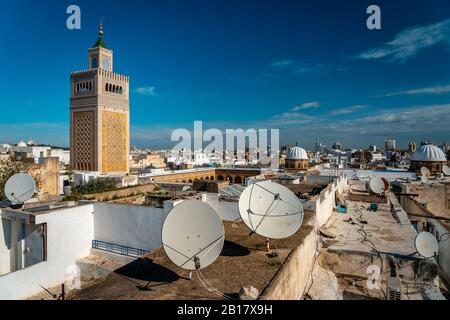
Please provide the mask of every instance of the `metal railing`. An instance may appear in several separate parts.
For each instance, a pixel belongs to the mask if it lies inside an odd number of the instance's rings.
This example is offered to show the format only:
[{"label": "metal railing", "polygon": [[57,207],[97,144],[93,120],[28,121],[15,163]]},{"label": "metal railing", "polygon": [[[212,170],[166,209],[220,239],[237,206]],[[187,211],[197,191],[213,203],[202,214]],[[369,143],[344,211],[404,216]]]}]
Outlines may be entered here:
[{"label": "metal railing", "polygon": [[121,255],[139,258],[140,257],[150,252],[142,249],[133,248],[125,246],[98,240],[92,240],[92,248],[104,251],[115,253]]}]

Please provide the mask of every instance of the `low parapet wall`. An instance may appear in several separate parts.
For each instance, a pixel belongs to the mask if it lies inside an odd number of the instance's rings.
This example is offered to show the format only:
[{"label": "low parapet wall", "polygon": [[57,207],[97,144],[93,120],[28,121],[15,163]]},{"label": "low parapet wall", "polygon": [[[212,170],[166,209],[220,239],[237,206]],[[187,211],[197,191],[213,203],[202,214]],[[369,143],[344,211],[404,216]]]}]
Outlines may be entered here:
[{"label": "low parapet wall", "polygon": [[263,292],[259,299],[264,300],[297,300],[301,299],[306,289],[314,262],[314,260],[318,238],[317,237],[317,233],[315,228],[311,228],[310,232],[305,238],[301,245],[292,250],[292,251],[278,272]]},{"label": "low parapet wall", "polygon": [[336,203],[336,192],[342,193],[346,190],[348,183],[348,178],[345,174],[342,175],[325,189],[321,193],[315,204],[316,218],[316,227],[319,229],[326,223],[331,216],[335,207]]},{"label": "low parapet wall", "polygon": [[346,175],[341,175],[335,182],[331,184],[324,190],[316,201],[314,210],[316,215],[312,223],[308,225],[303,225],[302,228],[308,228],[309,232],[298,246],[294,248],[280,269],[269,284],[262,293],[259,299],[266,300],[297,300],[301,299],[307,289],[311,273],[313,268],[319,240],[318,231],[330,218],[335,207],[335,192],[343,193],[346,190],[348,179]]}]

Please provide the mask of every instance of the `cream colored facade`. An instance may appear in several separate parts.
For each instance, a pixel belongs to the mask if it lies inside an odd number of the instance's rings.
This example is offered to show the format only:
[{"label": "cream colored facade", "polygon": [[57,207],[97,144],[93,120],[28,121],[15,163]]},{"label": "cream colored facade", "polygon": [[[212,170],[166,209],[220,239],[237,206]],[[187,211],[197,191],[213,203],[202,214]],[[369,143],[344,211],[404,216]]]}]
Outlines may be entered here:
[{"label": "cream colored facade", "polygon": [[129,173],[128,155],[130,150],[129,143],[130,139],[129,132],[129,77],[113,72],[113,52],[107,48],[103,41],[103,31],[100,25],[99,39],[93,48],[88,49],[88,69],[71,73],[70,100],[70,114],[71,166],[72,170],[91,171],[96,171],[104,173]]}]

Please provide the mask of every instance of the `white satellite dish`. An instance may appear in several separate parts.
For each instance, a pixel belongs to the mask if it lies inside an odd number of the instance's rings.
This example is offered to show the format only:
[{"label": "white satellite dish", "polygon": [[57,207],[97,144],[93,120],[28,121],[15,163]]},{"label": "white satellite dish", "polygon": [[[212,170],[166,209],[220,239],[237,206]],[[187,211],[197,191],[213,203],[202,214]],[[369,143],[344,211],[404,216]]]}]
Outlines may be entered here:
[{"label": "white satellite dish", "polygon": [[213,263],[220,254],[224,244],[224,227],[221,219],[214,209],[207,204],[200,201],[189,200],[185,200],[170,211],[166,217],[162,227],[162,243],[165,251],[170,260],[180,267],[189,270],[195,270],[202,269]]},{"label": "white satellite dish", "polygon": [[369,186],[371,191],[376,194],[382,194],[385,190],[385,183],[381,178],[377,177],[373,177],[370,179]]},{"label": "white satellite dish", "polygon": [[414,242],[416,249],[419,254],[425,258],[431,258],[438,254],[439,250],[439,244],[436,238],[432,233],[428,232],[420,232],[415,238],[415,242]]},{"label": "white satellite dish", "polygon": [[442,172],[443,170],[444,175],[449,176],[450,176],[450,167],[446,166],[448,165],[443,165]]},{"label": "white satellite dish", "polygon": [[423,184],[427,184],[428,182],[428,178],[425,176],[421,176],[421,180]]},{"label": "white satellite dish", "polygon": [[247,187],[242,193],[239,199],[239,209],[240,215],[245,224],[255,233],[268,238],[279,239],[288,237],[295,233],[302,224],[304,215],[303,208],[297,196],[283,185],[268,181],[257,182]]},{"label": "white satellite dish", "polygon": [[36,191],[36,185],[35,181],[31,175],[24,173],[17,173],[9,178],[5,185],[5,189],[4,189],[6,197],[15,205],[24,203],[26,201],[32,198],[32,197]]},{"label": "white satellite dish", "polygon": [[430,170],[426,167],[421,167],[420,172],[421,170],[421,175],[424,176],[430,176]]},{"label": "white satellite dish", "polygon": [[188,191],[192,189],[190,186],[183,186],[182,189],[182,191]]}]

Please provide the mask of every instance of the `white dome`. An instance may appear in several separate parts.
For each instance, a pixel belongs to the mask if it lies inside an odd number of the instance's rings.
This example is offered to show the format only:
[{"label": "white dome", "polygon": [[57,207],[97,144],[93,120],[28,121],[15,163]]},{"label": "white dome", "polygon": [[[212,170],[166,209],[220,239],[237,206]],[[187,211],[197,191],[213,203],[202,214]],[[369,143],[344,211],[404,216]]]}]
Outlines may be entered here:
[{"label": "white dome", "polygon": [[296,146],[292,148],[291,148],[288,153],[286,157],[286,160],[308,160],[308,156],[306,151],[303,148]]},{"label": "white dome", "polygon": [[26,147],[27,145],[24,141],[20,141],[17,145],[19,147]]},{"label": "white dome", "polygon": [[420,149],[416,151],[411,160],[413,161],[432,162],[438,162],[447,161],[446,157],[443,151],[435,145],[428,144],[420,147]]}]

